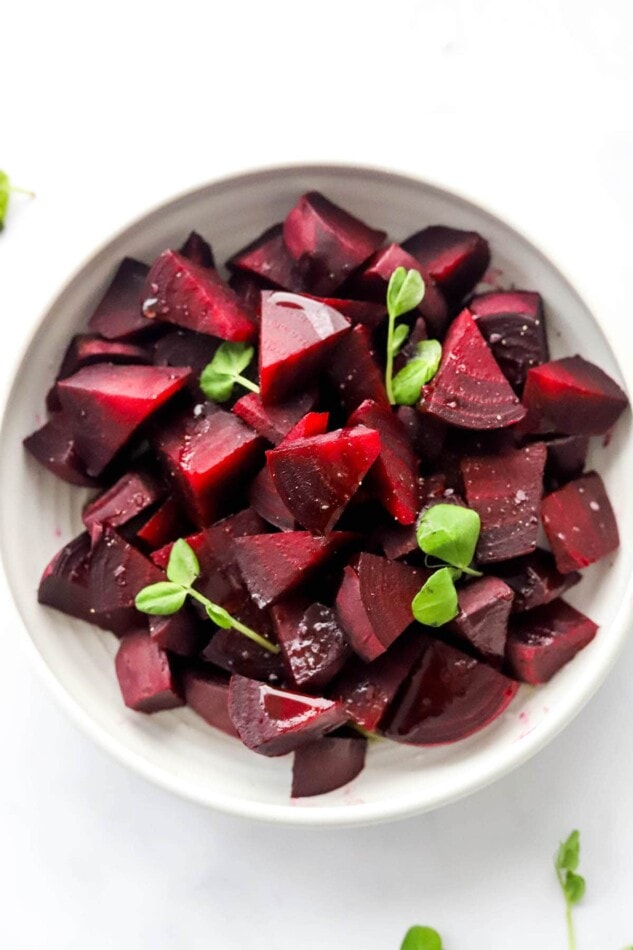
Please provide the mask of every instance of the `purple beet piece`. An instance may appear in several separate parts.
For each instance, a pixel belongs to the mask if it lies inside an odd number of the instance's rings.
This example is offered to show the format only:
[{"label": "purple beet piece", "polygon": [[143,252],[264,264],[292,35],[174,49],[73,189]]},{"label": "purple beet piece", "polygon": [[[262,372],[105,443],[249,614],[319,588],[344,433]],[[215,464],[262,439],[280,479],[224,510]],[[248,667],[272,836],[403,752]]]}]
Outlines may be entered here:
[{"label": "purple beet piece", "polygon": [[359,775],[365,764],[367,740],[361,737],[327,736],[296,749],[294,754],[292,784],[292,798],[310,797],[327,793],[346,785]]},{"label": "purple beet piece", "polygon": [[344,411],[348,414],[352,412],[366,399],[370,399],[386,409],[390,408],[384,384],[383,373],[376,360],[369,331],[363,325],[357,325],[344,338],[334,352],[327,365],[327,372]]},{"label": "purple beet piece", "polygon": [[259,372],[262,402],[266,405],[283,401],[291,394],[303,390],[312,383],[327,363],[335,347],[351,327],[348,321],[336,311],[319,302],[306,297],[280,292],[263,292],[262,297]]},{"label": "purple beet piece", "polygon": [[168,497],[141,527],[136,531],[135,540],[142,543],[145,548],[150,551],[158,549],[171,541],[174,541],[183,535],[183,525],[188,524],[179,506],[173,497]]},{"label": "purple beet piece", "polygon": [[229,268],[237,272],[245,272],[281,289],[297,293],[310,290],[305,264],[295,261],[288,252],[283,237],[283,224],[276,224],[262,233],[255,241],[234,254],[226,263]]},{"label": "purple beet piece", "polygon": [[199,619],[187,606],[171,616],[149,616],[149,630],[151,638],[160,648],[182,656],[194,656],[198,654],[209,638],[210,632],[210,625]]},{"label": "purple beet piece", "polygon": [[229,683],[218,676],[207,673],[201,673],[188,670],[184,672],[182,677],[185,699],[188,706],[210,725],[235,738],[240,738],[230,718],[228,705],[229,695]]},{"label": "purple beet piece", "polygon": [[312,410],[317,400],[317,393],[316,389],[308,388],[273,406],[264,406],[259,395],[255,393],[249,393],[237,400],[233,407],[232,411],[263,437],[275,445],[279,444],[291,430],[306,414]]},{"label": "purple beet piece", "polygon": [[141,426],[176,393],[186,384],[191,371],[185,368],[162,368],[147,366],[97,364],[85,367],[72,376],[58,383],[58,393],[74,437],[75,450],[84,461],[89,475],[98,476]]},{"label": "purple beet piece", "polygon": [[380,547],[387,558],[391,560],[396,560],[419,551],[416,532],[416,525],[402,525],[389,518],[378,522],[372,536],[372,540]]},{"label": "purple beet piece", "polygon": [[186,240],[179,251],[181,255],[196,264],[206,268],[215,268],[214,256],[210,245],[197,231],[191,231]]},{"label": "purple beet piece", "polygon": [[274,485],[284,504],[302,526],[315,533],[326,534],[332,529],[380,453],[380,438],[376,432],[362,425],[325,434],[284,443],[267,453],[267,463]]},{"label": "purple beet piece", "polygon": [[289,431],[280,444],[284,444],[298,440],[323,435],[327,432],[329,421],[329,412],[309,412]]},{"label": "purple beet piece", "polygon": [[489,665],[465,654],[440,640],[421,635],[426,641],[426,647],[409,680],[390,709],[382,731],[389,739],[415,745],[431,745],[455,742],[467,737],[488,725],[504,711],[516,693],[518,685]]},{"label": "purple beet piece", "polygon": [[70,416],[63,412],[57,412],[40,428],[24,439],[24,447],[38,462],[66,482],[85,487],[96,487],[97,481],[86,473],[85,466],[75,449],[75,440],[73,426]]},{"label": "purple beet piece", "polygon": [[581,650],[592,641],[598,629],[596,624],[580,612],[562,600],[556,600],[548,604],[514,618],[511,624],[507,647],[507,659],[512,675],[521,681],[534,685],[546,683]]},{"label": "purple beet piece", "polygon": [[336,610],[343,629],[352,647],[363,659],[370,661],[382,654],[404,631],[413,621],[411,602],[428,576],[428,572],[422,571],[402,563],[364,552],[360,555],[355,564],[345,567],[343,580],[336,598]]},{"label": "purple beet piece", "polygon": [[235,293],[214,269],[197,265],[173,250],[166,250],[155,261],[147,278],[142,310],[147,323],[153,320],[165,321],[199,333],[203,333],[233,342],[249,342],[255,337],[256,327]]},{"label": "purple beet piece", "polygon": [[145,264],[130,258],[125,258],[120,265],[111,283],[90,319],[88,326],[90,331],[110,340],[128,339],[148,331],[148,321],[143,317],[141,306],[145,282],[149,269]]},{"label": "purple beet piece", "polygon": [[380,247],[386,236],[385,232],[373,229],[317,192],[309,192],[302,196],[288,214],[283,224],[283,238],[291,257],[305,267],[308,281],[313,294],[330,295],[344,282],[346,278]]},{"label": "purple beet piece", "polygon": [[465,309],[452,323],[444,341],[441,364],[433,380],[422,388],[420,407],[423,411],[446,423],[466,429],[498,429],[520,421],[525,417],[526,412],[501,371],[469,310]]},{"label": "purple beet piece", "polygon": [[278,686],[285,682],[285,669],[281,656],[272,653],[232,629],[218,629],[202,652],[201,659],[212,664],[229,673],[239,675]]},{"label": "purple beet piece", "polygon": [[490,251],[487,241],[476,232],[471,232],[434,224],[416,233],[403,242],[403,248],[415,258],[438,284],[452,303],[457,303],[467,295],[482,278],[490,263]]},{"label": "purple beet piece", "polygon": [[[168,542],[162,547],[150,553],[150,558],[155,565],[165,571],[174,542]],[[194,534],[186,536],[185,539],[189,545],[194,551],[199,559],[202,555],[204,544],[204,533],[200,531]]]},{"label": "purple beet piece", "polygon": [[546,450],[542,443],[535,443],[522,448],[509,451],[497,456],[481,456],[462,459],[461,466],[468,506],[477,511],[481,519],[481,528],[476,557],[480,563],[503,561],[529,553],[536,547]]},{"label": "purple beet piece", "polygon": [[495,566],[495,572],[514,590],[513,613],[523,612],[546,604],[557,598],[581,580],[581,575],[576,571],[564,575],[557,570],[554,559],[548,551],[537,549],[531,554]]},{"label": "purple beet piece", "polygon": [[421,412],[414,407],[404,406],[399,406],[396,411],[396,415],[404,425],[410,442],[425,471],[439,461],[446,442],[447,425],[440,420]]},{"label": "purple beet piece", "polygon": [[254,751],[269,756],[284,755],[342,725],[346,719],[342,706],[334,701],[273,688],[254,680],[239,676],[233,676],[230,681],[229,696],[229,711],[231,719],[244,744]]},{"label": "purple beet piece", "polygon": [[261,294],[262,290],[271,289],[273,285],[269,282],[250,274],[246,271],[235,270],[231,275],[228,282],[230,287],[235,291],[246,311],[256,324],[260,324],[261,314]]},{"label": "purple beet piece", "polygon": [[524,291],[504,291],[483,294],[472,299],[468,306],[504,375],[516,392],[520,395],[523,390],[529,369],[547,361],[549,356],[541,294]]},{"label": "purple beet piece", "polygon": [[144,629],[137,629],[127,634],[121,642],[115,661],[116,672],[125,705],[139,712],[150,713],[171,709],[184,705],[184,701],[175,683],[166,652],[159,647]]},{"label": "purple beet piece", "polygon": [[333,297],[311,297],[336,310],[354,325],[362,325],[372,332],[386,320],[386,304],[384,300],[377,302],[362,300],[356,300]]},{"label": "purple beet piece", "polygon": [[62,361],[57,377],[58,381],[72,375],[84,366],[100,362],[107,362],[121,364],[146,364],[151,362],[147,349],[129,342],[113,340],[105,340],[96,335],[83,334],[73,337],[67,349]]},{"label": "purple beet piece", "polygon": [[548,495],[543,499],[541,512],[543,525],[559,571],[564,574],[586,567],[616,550],[619,545],[619,534],[615,516],[601,477],[593,472],[568,483],[562,488]]},{"label": "purple beet piece", "polygon": [[351,653],[350,647],[333,610],[319,603],[314,603],[307,606],[303,597],[280,603],[272,609],[272,617],[284,660],[293,686],[311,691],[318,691],[328,684],[342,668]]},{"label": "purple beet piece", "polygon": [[269,469],[266,465],[252,481],[249,492],[249,504],[267,523],[283,531],[293,531],[297,529],[297,523],[293,515],[288,509],[277,492]]},{"label": "purple beet piece", "polygon": [[353,535],[346,532],[334,532],[326,537],[315,537],[305,530],[284,533],[252,536],[235,539],[237,561],[247,587],[256,604],[261,607],[272,604],[304,582],[329,560],[333,554],[353,540]]},{"label": "purple beet piece", "polygon": [[84,532],[63,547],[54,557],[44,570],[38,589],[38,601],[42,604],[53,607],[67,614],[84,620],[89,619],[91,603],[90,594],[90,538],[87,532]]},{"label": "purple beet piece", "polygon": [[391,410],[370,400],[366,400],[353,412],[348,421],[348,425],[363,425],[378,432],[380,439],[380,454],[368,478],[368,483],[375,491],[377,498],[387,511],[400,523],[405,525],[414,523],[418,512],[420,500],[420,490],[418,478],[418,464],[403,423]]},{"label": "purple beet piece", "polygon": [[199,394],[198,379],[201,372],[213,358],[220,344],[219,340],[208,335],[187,330],[174,328],[169,330],[155,342],[153,349],[153,363],[157,366],[189,366],[196,378],[192,381],[195,386],[195,391]]},{"label": "purple beet piece", "polygon": [[508,631],[508,623],[514,596],[513,589],[497,577],[486,576],[458,589],[459,615],[445,627],[466,647],[475,651],[478,656],[494,665],[502,666]]},{"label": "purple beet piece", "polygon": [[96,525],[107,523],[114,527],[124,524],[159,501],[164,496],[164,490],[155,478],[147,472],[131,470],[123,475],[115,484],[86,505],[83,511],[82,519],[85,526],[90,532]]},{"label": "purple beet piece", "polygon": [[548,477],[561,484],[579,476],[585,467],[589,443],[589,436],[562,436],[546,441],[547,456],[545,472]]},{"label": "purple beet piece", "polygon": [[94,539],[90,560],[89,580],[90,586],[90,606],[88,620],[119,635],[124,635],[138,626],[140,614],[135,607],[135,596],[143,587],[164,580],[164,575],[147,557],[127,542],[110,525],[104,525],[98,537]]}]

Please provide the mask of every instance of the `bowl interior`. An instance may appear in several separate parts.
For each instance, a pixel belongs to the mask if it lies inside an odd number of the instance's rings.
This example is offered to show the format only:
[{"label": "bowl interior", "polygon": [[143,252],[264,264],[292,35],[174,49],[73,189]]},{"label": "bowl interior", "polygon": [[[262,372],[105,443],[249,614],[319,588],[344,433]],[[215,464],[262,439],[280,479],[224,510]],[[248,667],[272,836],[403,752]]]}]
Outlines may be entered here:
[{"label": "bowl interior", "polygon": [[83,326],[121,258],[126,255],[148,260],[168,246],[177,246],[192,227],[209,237],[220,261],[284,216],[301,192],[316,188],[375,226],[386,228],[396,241],[427,224],[440,222],[481,231],[490,240],[500,285],[541,290],[546,303],[550,342],[553,356],[581,352],[622,382],[622,376],[604,334],[579,296],[549,260],[508,225],[462,198],[414,180],[373,170],[321,166],[279,169],[225,180],[180,197],[133,224],[88,260],[48,309],[16,372],[0,437],[0,544],[8,582],[42,666],[80,722],[108,749],[147,777],[197,801],[235,813],[295,823],[347,823],[383,820],[435,807],[486,784],[529,756],[569,721],[601,681],[617,653],[625,633],[633,555],[628,528],[633,519],[630,493],[624,490],[633,452],[627,416],[607,446],[595,446],[595,465],[603,475],[618,514],[623,544],[617,556],[590,569],[584,582],[568,598],[602,625],[597,639],[547,686],[537,689],[522,688],[505,714],[487,729],[460,744],[417,750],[382,741],[370,747],[367,769],[347,788],[313,799],[290,801],[291,757],[269,759],[253,754],[185,709],[144,717],[123,707],[113,669],[116,637],[37,604],[35,593],[42,568],[62,543],[81,531],[80,511],[89,493],[56,480],[22,452],[21,439],[44,421],[44,398],[69,338]]}]

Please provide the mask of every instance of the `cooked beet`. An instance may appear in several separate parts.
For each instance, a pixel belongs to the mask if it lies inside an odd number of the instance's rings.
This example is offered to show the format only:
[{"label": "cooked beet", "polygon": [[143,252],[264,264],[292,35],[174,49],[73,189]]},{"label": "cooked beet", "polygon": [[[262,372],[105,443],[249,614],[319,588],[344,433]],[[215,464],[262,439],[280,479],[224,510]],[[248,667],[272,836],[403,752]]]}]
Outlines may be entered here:
[{"label": "cooked beet", "polygon": [[255,393],[249,393],[237,400],[233,407],[232,411],[257,432],[269,441],[276,445],[284,439],[288,433],[315,405],[317,398],[316,389],[307,389],[273,406],[264,406],[259,395]]},{"label": "cooked beet", "polygon": [[557,598],[581,580],[581,575],[577,572],[563,574],[558,571],[553,557],[548,551],[537,549],[531,554],[495,566],[495,572],[514,590],[514,600],[512,606],[512,613],[523,612],[546,604]]},{"label": "cooked beet", "polygon": [[210,268],[215,268],[214,256],[210,245],[200,234],[195,231],[191,231],[186,240],[179,251],[182,256],[203,267]]},{"label": "cooked beet", "polygon": [[115,661],[116,672],[125,706],[140,712],[152,713],[184,705],[184,701],[174,681],[167,654],[155,643],[145,629],[138,629],[127,634],[121,642]]},{"label": "cooked beet", "polygon": [[518,685],[489,665],[465,654],[440,640],[426,637],[427,645],[410,679],[389,711],[383,731],[385,735],[396,741],[417,745],[433,745],[458,741],[478,731],[493,721],[505,710],[517,691]]},{"label": "cooked beet", "polygon": [[90,560],[90,609],[88,619],[100,626],[120,635],[127,633],[139,625],[139,614],[135,607],[135,595],[146,586],[164,580],[164,576],[150,560],[128,543],[110,525],[104,525],[98,537],[94,539]]},{"label": "cooked beet", "polygon": [[425,472],[438,461],[442,454],[446,439],[447,425],[441,421],[410,406],[399,406],[396,411],[396,415],[404,425],[410,442]]},{"label": "cooked beet", "polygon": [[343,736],[331,737],[326,736],[297,749],[294,754],[292,784],[292,797],[297,798],[313,796],[327,793],[348,784],[364,769],[367,740],[361,737],[347,737]]},{"label": "cooked beet", "polygon": [[226,263],[229,268],[236,271],[243,271],[281,289],[300,294],[311,289],[302,263],[293,260],[286,247],[283,237],[283,224],[277,224],[263,232],[257,239],[233,255]]},{"label": "cooked beet", "polygon": [[546,605],[516,617],[511,623],[507,646],[507,659],[512,675],[521,681],[534,685],[545,683],[593,639],[598,629],[595,623],[563,600],[556,600]]},{"label": "cooked beet", "polygon": [[370,400],[366,400],[354,412],[349,419],[348,425],[363,425],[376,430],[380,437],[380,454],[370,474],[368,481],[374,488],[379,501],[396,520],[405,525],[414,523],[419,509],[420,495],[417,461],[403,424],[391,410]]},{"label": "cooked beet", "polygon": [[577,355],[547,363],[529,370],[523,397],[524,403],[528,411],[528,422],[532,431],[545,432],[549,431],[571,435],[604,435],[615,423],[628,405],[627,396],[614,380],[596,365]]},{"label": "cooked beet", "polygon": [[188,606],[174,614],[167,616],[149,616],[149,632],[154,642],[163,649],[184,656],[193,656],[198,654],[209,638],[211,631],[210,625],[206,622],[199,619]]},{"label": "cooked beet", "polygon": [[212,674],[189,671],[185,671],[182,678],[186,704],[210,725],[233,737],[240,738],[230,718],[228,706],[229,692],[229,683]]},{"label": "cooked beet", "polygon": [[475,651],[480,657],[495,665],[501,666],[503,660],[508,630],[508,622],[514,596],[513,589],[497,577],[488,576],[480,578],[465,586],[459,588],[458,593],[459,615],[445,627],[460,640],[464,646]]},{"label": "cooked beet", "polygon": [[562,436],[546,441],[547,456],[545,472],[546,476],[560,484],[570,480],[580,475],[585,467],[589,443],[589,436]]},{"label": "cooked beet", "polygon": [[283,531],[293,531],[297,529],[297,523],[293,515],[285,505],[275,487],[269,467],[265,466],[252,481],[249,492],[249,504],[267,523]]},{"label": "cooked beet", "polygon": [[487,241],[476,232],[471,232],[434,224],[416,233],[403,242],[403,248],[417,260],[440,286],[451,302],[457,303],[467,295],[482,278],[490,263],[490,251]]},{"label": "cooked beet", "polygon": [[201,659],[213,664],[229,673],[263,681],[277,686],[282,685],[285,679],[285,671],[282,657],[272,653],[232,629],[218,629],[202,652]]},{"label": "cooked beet", "polygon": [[256,327],[235,293],[213,269],[196,264],[174,251],[166,250],[156,259],[147,277],[142,309],[145,321],[157,320],[175,324],[184,328],[234,342],[248,342],[255,337]]},{"label": "cooked beet", "polygon": [[148,265],[126,257],[119,266],[111,283],[91,317],[88,326],[90,331],[110,340],[126,339],[148,332],[148,322],[143,316],[141,308],[146,277],[149,271]]},{"label": "cooked beet", "polygon": [[305,598],[294,598],[279,604],[272,609],[273,621],[286,666],[293,686],[311,691],[320,690],[336,676],[351,653],[350,647],[333,610],[319,603],[306,605]]},{"label": "cooked beet", "polygon": [[158,366],[186,366],[190,367],[195,377],[193,381],[195,388],[194,392],[199,393],[198,380],[200,373],[213,358],[220,344],[219,340],[208,335],[187,330],[173,328],[158,339],[154,345],[153,352],[153,363]]},{"label": "cooked beet", "polygon": [[381,445],[378,433],[361,425],[317,436],[285,442],[275,449],[267,452],[267,463],[274,485],[284,504],[302,526],[315,533],[326,534],[332,529],[379,454]]},{"label": "cooked beet", "polygon": [[[163,547],[151,552],[150,558],[155,565],[165,571],[174,542],[168,542]],[[189,545],[200,559],[204,546],[204,533],[200,531],[194,534],[186,536],[185,539]]]},{"label": "cooked beet", "polygon": [[75,450],[85,463],[88,474],[98,476],[142,424],[146,423],[157,410],[186,384],[190,371],[185,368],[162,368],[150,366],[97,364],[83,368],[58,384],[58,393],[73,435]]},{"label": "cooked beet", "polygon": [[353,271],[363,263],[383,242],[386,235],[384,231],[374,230],[317,192],[309,192],[301,197],[288,214],[283,224],[283,236],[285,244],[292,258],[304,266],[311,290],[314,294],[328,295],[337,289]]},{"label": "cooked beet", "polygon": [[542,504],[542,522],[559,571],[564,574],[586,567],[616,550],[619,545],[619,535],[614,513],[601,478],[597,473],[590,473],[569,483],[562,488],[546,496]]},{"label": "cooked beet", "polygon": [[69,615],[85,620],[91,619],[90,564],[90,538],[87,532],[84,532],[67,544],[57,553],[44,570],[38,589],[38,603],[53,607]]},{"label": "cooked beet", "polygon": [[258,325],[261,317],[261,290],[271,289],[273,284],[245,271],[236,270],[232,273],[228,282],[230,287],[234,290],[248,314]]},{"label": "cooked beet", "polygon": [[534,443],[523,448],[507,451],[500,455],[471,457],[462,459],[461,466],[468,506],[477,511],[481,519],[481,528],[476,557],[480,563],[504,561],[533,551],[536,546],[546,449],[542,443]]},{"label": "cooked beet", "polygon": [[281,444],[292,442],[298,439],[309,438],[320,435],[324,435],[327,431],[329,420],[329,412],[309,412],[301,419],[293,427],[283,439]]},{"label": "cooked beet", "polygon": [[71,484],[87,487],[96,487],[97,481],[86,473],[85,464],[76,452],[73,421],[68,413],[57,412],[40,428],[24,439],[23,444],[27,451],[41,464],[61,479]]},{"label": "cooked beet", "polygon": [[231,719],[245,745],[256,752],[269,756],[283,755],[330,732],[345,722],[346,716],[340,704],[330,700],[276,689],[254,680],[239,676],[233,676],[230,681],[229,698],[229,711]]},{"label": "cooked beet", "polygon": [[541,294],[524,291],[504,291],[484,294],[471,299],[468,306],[504,375],[516,392],[520,394],[523,390],[529,369],[546,362],[549,357]]},{"label": "cooked beet", "polygon": [[527,413],[502,373],[469,310],[464,309],[451,325],[444,341],[441,364],[433,380],[422,389],[420,406],[423,411],[444,422],[466,429],[498,429],[520,421]]},{"label": "cooked beet", "polygon": [[341,341],[328,362],[327,371],[343,409],[348,414],[353,411],[367,398],[389,410],[389,403],[384,384],[383,374],[376,361],[369,332],[364,326],[358,325]]},{"label": "cooked beet", "polygon": [[127,342],[105,340],[98,336],[87,334],[74,336],[63,358],[58,374],[57,379],[63,379],[73,374],[84,366],[100,362],[107,362],[119,364],[146,364],[152,362],[147,349]]},{"label": "cooked beet", "polygon": [[293,393],[305,390],[324,367],[336,345],[351,326],[347,320],[334,310],[321,303],[306,297],[280,292],[263,292],[262,297],[260,351],[259,355],[261,396],[264,404],[280,402]]},{"label": "cooked beet", "polygon": [[405,557],[420,550],[417,540],[416,524],[402,525],[389,518],[378,523],[372,535],[372,539],[382,550],[388,559],[393,560]]},{"label": "cooked beet", "polygon": [[180,507],[172,497],[168,497],[143,525],[136,532],[135,537],[136,543],[141,542],[144,547],[151,551],[157,549],[182,536],[183,532],[183,526],[188,524],[187,520],[183,515]]},{"label": "cooked beet", "polygon": [[387,314],[385,301],[376,302],[364,300],[356,300],[331,297],[312,297],[334,309],[349,320],[353,325],[362,325],[370,330],[374,330],[384,322]]},{"label": "cooked beet", "polygon": [[85,527],[90,531],[95,525],[107,523],[114,527],[124,524],[159,501],[164,494],[164,490],[157,480],[147,472],[131,470],[123,475],[114,485],[87,504],[83,511],[82,518]]}]

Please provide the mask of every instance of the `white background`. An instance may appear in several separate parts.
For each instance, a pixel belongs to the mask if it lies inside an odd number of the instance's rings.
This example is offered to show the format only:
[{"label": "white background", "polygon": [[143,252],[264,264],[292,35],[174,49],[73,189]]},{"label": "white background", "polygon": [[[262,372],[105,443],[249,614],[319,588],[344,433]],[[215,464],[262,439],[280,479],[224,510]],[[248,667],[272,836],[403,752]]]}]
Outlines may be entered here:
[{"label": "white background", "polygon": [[[274,162],[331,159],[390,166],[452,185],[496,209],[540,240],[621,324],[622,359],[631,359],[633,180],[633,13],[627,0],[476,0],[264,2],[42,2],[15,0],[3,8],[0,29],[0,166],[39,194],[34,202],[16,201],[0,243],[0,372],[5,378],[43,303],[94,245],[145,208],[180,190],[236,169]],[[124,770],[80,734],[46,693],[22,654],[12,608],[3,604],[0,738],[3,760],[0,788],[0,947],[12,950],[221,950],[254,946],[270,950],[395,950],[411,923],[433,923],[443,934],[447,950],[557,950],[566,946],[562,905],[549,859],[558,839],[576,825],[581,828],[588,895],[577,915],[579,950],[619,950],[633,939],[633,809],[633,642],[597,697],[545,752],[496,786],[439,812],[390,826],[351,830],[311,831],[262,826],[217,815],[171,797]]]}]

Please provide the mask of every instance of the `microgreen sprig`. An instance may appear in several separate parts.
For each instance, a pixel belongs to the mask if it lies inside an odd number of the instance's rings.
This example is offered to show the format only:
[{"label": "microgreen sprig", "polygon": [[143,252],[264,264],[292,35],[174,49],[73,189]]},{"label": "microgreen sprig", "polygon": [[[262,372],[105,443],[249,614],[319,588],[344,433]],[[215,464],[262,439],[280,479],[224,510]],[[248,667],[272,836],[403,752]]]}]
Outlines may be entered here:
[{"label": "microgreen sprig", "polygon": [[423,299],[425,291],[425,285],[422,277],[418,271],[414,269],[407,270],[402,266],[395,269],[391,275],[388,285],[386,298],[388,318],[388,325],[385,382],[386,391],[389,401],[393,406],[396,402],[392,386],[393,376],[393,364],[394,358],[405,343],[409,331],[407,327],[403,325],[396,326],[396,321],[402,316],[417,307]]},{"label": "microgreen sprig", "polygon": [[416,925],[411,927],[406,933],[401,946],[401,950],[443,950],[443,946],[441,938],[437,931],[429,927]]},{"label": "microgreen sprig", "polygon": [[239,632],[273,654],[279,654],[279,647],[244,624],[219,605],[215,604],[192,586],[200,574],[200,566],[195,552],[184,539],[179,539],[173,544],[166,570],[168,580],[149,585],[137,593],[134,606],[140,611],[152,615],[163,616],[172,615],[182,608],[188,596],[202,604],[209,619],[219,627],[227,629],[232,628]]},{"label": "microgreen sprig", "polygon": [[[442,355],[442,348],[439,341],[431,339],[419,342],[416,346],[415,355],[394,377],[392,383],[392,393],[395,404],[411,406],[415,404],[420,398],[422,387],[434,377],[439,367]],[[408,329],[403,326],[395,329]]]},{"label": "microgreen sprig", "polygon": [[260,393],[260,387],[242,374],[252,361],[254,353],[253,347],[240,343],[225,342],[220,345],[213,358],[204,369],[200,377],[200,387],[208,398],[217,402],[225,402],[231,398],[235,385],[238,384],[255,393]]},{"label": "microgreen sprig", "polygon": [[20,193],[34,198],[34,193],[25,189],[16,186],[12,184],[8,175],[4,172],[0,170],[0,232],[4,227],[5,221],[11,193]]},{"label": "microgreen sprig", "polygon": [[569,950],[575,950],[576,944],[572,910],[574,905],[581,900],[585,892],[585,881],[583,877],[576,873],[579,864],[580,850],[579,830],[574,830],[565,841],[561,843],[555,856],[555,866],[556,874],[566,902],[566,918]]}]

